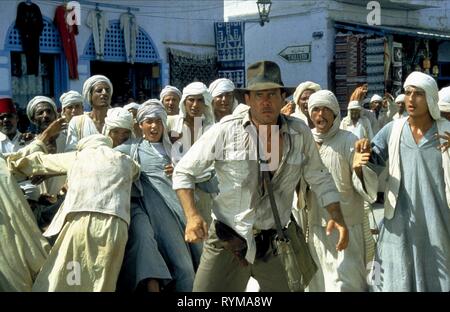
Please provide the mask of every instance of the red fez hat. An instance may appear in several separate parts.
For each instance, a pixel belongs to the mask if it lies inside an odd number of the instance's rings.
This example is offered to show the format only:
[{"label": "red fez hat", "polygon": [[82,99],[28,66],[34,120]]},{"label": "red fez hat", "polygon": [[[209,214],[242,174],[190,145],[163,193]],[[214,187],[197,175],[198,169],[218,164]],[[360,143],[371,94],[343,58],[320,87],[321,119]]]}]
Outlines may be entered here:
[{"label": "red fez hat", "polygon": [[16,113],[16,109],[13,102],[11,98],[0,98],[0,113]]}]

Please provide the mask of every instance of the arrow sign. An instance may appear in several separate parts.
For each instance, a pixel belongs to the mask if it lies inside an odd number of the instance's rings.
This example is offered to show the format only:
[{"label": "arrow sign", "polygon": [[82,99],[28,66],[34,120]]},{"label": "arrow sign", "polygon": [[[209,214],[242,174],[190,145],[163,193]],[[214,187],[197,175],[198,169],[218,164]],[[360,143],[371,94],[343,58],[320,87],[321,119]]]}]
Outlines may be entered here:
[{"label": "arrow sign", "polygon": [[310,62],[311,60],[311,45],[303,45],[299,46],[289,46],[282,50],[279,54],[282,58],[283,58],[288,62],[292,63],[305,62]]}]

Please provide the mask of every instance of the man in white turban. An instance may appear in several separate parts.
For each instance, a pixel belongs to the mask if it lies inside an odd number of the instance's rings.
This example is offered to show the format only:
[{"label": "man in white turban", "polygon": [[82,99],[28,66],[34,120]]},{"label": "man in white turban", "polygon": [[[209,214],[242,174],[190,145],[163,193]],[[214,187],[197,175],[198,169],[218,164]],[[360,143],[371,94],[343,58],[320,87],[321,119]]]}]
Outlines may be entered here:
[{"label": "man in white turban", "polygon": [[[59,194],[66,181],[66,175],[60,175],[44,179],[46,180],[36,179],[30,185],[27,181],[25,184],[29,193],[39,194],[39,200],[36,202],[30,202],[33,206],[33,210],[39,225],[45,227],[56,213],[57,205],[54,205]],[[30,120],[38,128],[37,133],[42,133],[53,122],[57,119],[57,111],[55,102],[50,98],[43,96],[36,96],[28,103],[27,110],[27,114]],[[60,133],[49,140],[47,144],[47,151],[49,154],[64,153],[66,146],[67,134],[66,130],[67,124],[65,121],[63,129]],[[37,184],[36,189],[33,184]],[[44,218],[44,215],[49,216]]]},{"label": "man in white turban", "polygon": [[[106,76],[100,75],[94,75],[89,78],[84,82],[83,87],[83,96],[86,102],[90,104],[92,107],[92,104],[94,92],[101,92],[105,91],[106,92],[110,95],[109,100],[109,105],[111,101],[111,97],[113,93],[113,86],[111,82]],[[95,86],[103,84],[103,89],[95,90]]]},{"label": "man in white turban", "polygon": [[[450,122],[441,118],[438,103],[438,87],[433,77],[420,72],[413,72],[406,79],[404,84],[406,109],[409,116],[394,121],[385,126],[372,140],[371,147],[367,141],[358,141],[355,147],[356,152],[364,156],[370,156],[370,166],[379,171],[384,166],[388,166],[388,178],[383,183],[385,187],[384,218],[380,232],[373,271],[372,286],[375,291],[450,291],[450,235],[450,161],[448,148],[450,141]],[[372,184],[366,184],[369,189]]]},{"label": "man in white turban", "polygon": [[[50,98],[43,96],[36,96],[28,103],[27,108],[27,115],[31,123],[33,123],[37,128],[37,133],[42,133],[51,123],[57,119],[57,110],[55,102]],[[62,131],[59,135],[53,138],[49,142],[47,147],[49,153],[60,153],[65,150],[66,132]]]},{"label": "man in white turban", "polygon": [[134,124],[134,119],[132,113],[125,109],[120,107],[108,109],[107,115],[105,119],[104,135],[108,136],[112,139],[113,143],[113,148],[123,143],[132,137],[133,126]]},{"label": "man in white turban", "polygon": [[372,130],[374,135],[389,122],[392,120],[394,115],[398,110],[395,104],[394,99],[390,93],[386,93],[384,98],[377,94],[375,94],[371,97],[369,105],[371,110],[363,110],[361,115],[368,117],[371,123]]},{"label": "man in white turban", "polygon": [[168,85],[161,91],[160,96],[160,100],[163,104],[166,110],[168,116],[169,115],[170,116],[179,114],[179,105],[182,95],[181,91],[177,88],[173,86]]},{"label": "man in white turban", "polygon": [[76,146],[79,140],[89,135],[102,133],[104,128],[106,115],[108,110],[111,106],[111,100],[113,92],[113,87],[109,79],[102,75],[94,75],[86,80],[83,85],[83,95],[85,102],[89,104],[93,110],[80,116],[73,117],[68,126],[68,132],[66,146],[66,151],[71,151],[76,150]]},{"label": "man in white turban", "polygon": [[37,128],[38,133],[42,133],[52,122],[56,120],[57,116],[57,108],[55,102],[51,98],[44,96],[37,96],[30,100],[27,106],[26,112],[30,122],[34,124]]},{"label": "man in white turban", "polygon": [[377,118],[382,106],[383,100],[383,99],[380,95],[376,94],[374,94],[371,98],[369,103],[370,107],[371,110],[376,113]]},{"label": "man in white turban", "polygon": [[[142,123],[147,119],[160,119],[163,127],[163,132],[161,136],[160,140],[164,149],[165,154],[170,158],[172,153],[172,145],[170,140],[169,133],[167,125],[167,121],[168,115],[162,102],[156,99],[150,99],[143,103],[139,109],[137,113],[136,120],[139,127],[143,127]],[[170,175],[173,170],[173,166],[170,164]]]},{"label": "man in white turban", "polygon": [[397,113],[394,114],[393,119],[394,120],[401,118],[404,118],[408,116],[408,114],[405,109],[405,95],[403,94],[399,94],[395,99],[395,105],[397,105],[398,109]]},{"label": "man in white turban", "polygon": [[234,91],[235,87],[234,83],[230,80],[226,78],[219,78],[211,83],[208,90],[213,98],[212,103],[214,113],[215,121],[219,122],[224,116],[232,114],[233,110],[238,104],[238,103],[234,96]]},{"label": "man in white turban", "polygon": [[348,113],[346,117],[344,117],[341,123],[340,128],[351,132],[360,139],[365,138],[372,139],[373,137],[372,127],[368,118],[364,116],[361,116],[361,110],[363,109],[359,101],[350,101],[347,109]]},{"label": "man in white turban", "polygon": [[438,104],[440,112],[442,117],[450,121],[450,86],[448,87],[442,88],[439,92],[439,100]]},{"label": "man in white turban", "polygon": [[[172,154],[172,160],[175,165],[181,159],[191,147],[214,123],[214,116],[212,108],[212,97],[205,84],[201,82],[194,82],[184,87],[182,97],[179,105],[180,109],[179,115],[173,116],[168,116],[168,129],[173,143]],[[211,222],[211,211],[213,196],[209,193],[197,187],[195,191],[196,203],[200,212],[207,222]],[[210,180],[213,170],[212,166],[202,174],[204,181]]]},{"label": "man in white turban", "polygon": [[290,116],[296,117],[302,120],[312,129],[314,127],[310,118],[309,119],[308,106],[308,100],[311,95],[315,92],[319,91],[321,88],[319,84],[310,81],[306,81],[298,85],[293,95],[293,100],[295,104],[295,108],[289,104],[282,108],[282,113],[288,115],[292,115]]},{"label": "man in white turban", "polygon": [[[330,292],[349,291],[367,291],[366,274],[366,264],[373,260],[368,258],[366,250],[374,247],[374,242],[369,230],[365,232],[364,223],[368,226],[369,221],[364,211],[364,200],[372,202],[376,199],[376,192],[370,195],[364,190],[363,169],[360,160],[353,161],[354,151],[354,145],[358,138],[350,132],[339,129],[340,121],[340,107],[334,94],[327,90],[319,90],[310,96],[308,103],[309,115],[315,127],[312,131],[315,141],[318,146],[321,159],[326,168],[330,171],[340,195],[341,210],[349,232],[349,243],[348,248],[341,252],[337,252],[335,247],[338,240],[337,234],[327,235],[328,216],[326,211],[318,205],[318,200],[314,192],[308,189],[304,195],[306,199],[308,210],[309,238],[308,243],[312,254],[315,259],[319,269],[308,287],[310,291]],[[377,175],[365,166],[364,174]],[[369,233],[367,243],[364,233]]]},{"label": "man in white turban", "polygon": [[181,156],[185,154],[191,146],[214,122],[214,117],[211,105],[212,101],[212,97],[207,88],[202,82],[194,82],[184,87],[182,97],[179,106],[180,111],[179,115],[173,116],[168,116],[168,127],[172,142],[179,141],[182,145],[180,150]]},{"label": "man in white turban", "polygon": [[78,116],[83,114],[83,104],[84,98],[79,92],[71,90],[67,92],[62,94],[60,98],[61,105],[62,109],[62,113],[66,118],[67,122],[71,122],[70,121],[74,116]]}]

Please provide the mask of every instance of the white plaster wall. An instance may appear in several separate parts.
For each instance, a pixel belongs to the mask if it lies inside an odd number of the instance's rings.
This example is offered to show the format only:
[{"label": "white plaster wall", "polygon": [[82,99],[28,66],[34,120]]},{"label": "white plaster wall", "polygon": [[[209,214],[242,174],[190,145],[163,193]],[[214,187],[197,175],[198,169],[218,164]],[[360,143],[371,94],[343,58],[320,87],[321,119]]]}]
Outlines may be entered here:
[{"label": "white plaster wall", "polygon": [[[270,15],[270,22],[261,27],[260,25],[255,1],[242,1],[243,7],[238,10],[239,3],[226,4],[224,11],[225,17],[229,20],[246,20],[245,34],[246,56],[246,66],[260,60],[270,60],[276,62],[281,68],[284,85],[295,87],[300,83],[307,80],[315,81],[324,88],[328,88],[328,71],[329,63],[332,58],[333,48],[329,43],[330,39],[329,26],[327,14],[325,7],[321,1],[273,1],[272,9]],[[287,46],[311,45],[311,62],[289,63],[278,54]],[[323,37],[317,40],[312,37],[312,32],[323,32]],[[243,17],[238,13],[246,11],[250,13]]]},{"label": "white plaster wall", "polygon": [[450,0],[444,0],[442,1],[430,1],[430,3],[440,7],[438,8],[426,9],[421,12],[418,17],[419,21],[419,25],[423,26],[425,28],[435,29],[449,33],[450,33]]},{"label": "white plaster wall", "polygon": [[[324,86],[327,85],[328,64],[332,53],[327,44],[328,35],[327,30],[327,19],[326,12],[323,11],[300,17],[302,24],[295,21],[299,19],[295,17],[289,17],[281,19],[274,18],[267,24],[263,27],[255,23],[247,25],[245,34],[246,46],[246,65],[248,65],[262,59],[274,61],[280,66],[284,83],[287,86],[296,86],[300,83],[306,80],[312,80]],[[289,63],[278,54],[285,48],[289,46],[297,46],[300,45],[311,45],[311,62]],[[312,33],[316,31],[321,31],[325,35],[320,39],[312,39]]]}]

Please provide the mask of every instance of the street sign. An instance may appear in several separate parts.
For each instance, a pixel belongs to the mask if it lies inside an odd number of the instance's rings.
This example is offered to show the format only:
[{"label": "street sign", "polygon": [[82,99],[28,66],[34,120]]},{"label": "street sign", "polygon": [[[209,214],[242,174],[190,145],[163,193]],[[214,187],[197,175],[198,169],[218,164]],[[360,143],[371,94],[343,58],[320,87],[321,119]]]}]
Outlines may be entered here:
[{"label": "street sign", "polygon": [[282,50],[282,51],[278,54],[288,62],[292,63],[305,62],[310,62],[311,60],[311,45],[302,45],[298,46],[289,46]]}]

